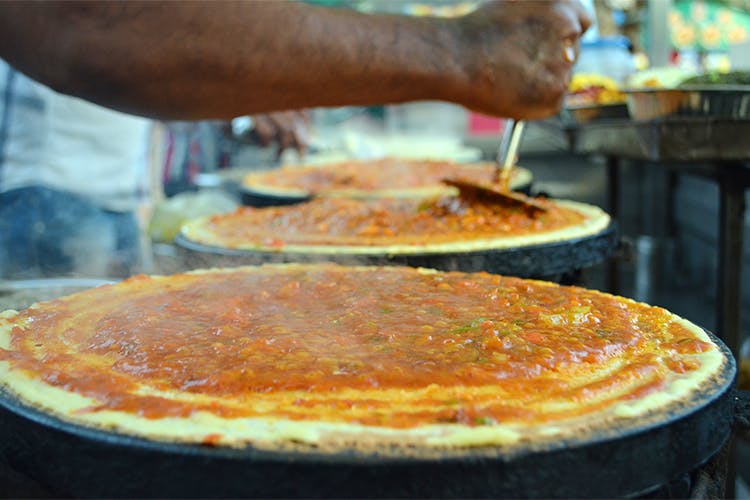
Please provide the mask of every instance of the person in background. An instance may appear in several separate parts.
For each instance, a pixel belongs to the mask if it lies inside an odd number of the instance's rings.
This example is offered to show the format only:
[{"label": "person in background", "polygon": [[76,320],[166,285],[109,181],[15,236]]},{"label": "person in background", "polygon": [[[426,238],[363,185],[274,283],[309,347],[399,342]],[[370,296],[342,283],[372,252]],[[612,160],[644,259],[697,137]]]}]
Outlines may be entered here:
[{"label": "person in background", "polygon": [[[74,274],[103,277],[125,277],[141,270],[141,228],[135,211],[145,203],[150,192],[151,170],[154,166],[147,157],[152,121],[108,109],[80,99],[60,94],[18,72],[0,59],[0,278],[33,278]],[[303,141],[293,128],[286,129],[282,116],[256,116],[256,122],[270,121],[275,126],[262,129],[266,141],[278,141],[281,147],[290,146],[303,147]],[[206,156],[202,168],[212,168],[214,159]]]},{"label": "person in background", "polygon": [[256,147],[275,147],[275,158],[268,157],[268,161],[272,164],[280,159],[283,152],[288,149],[294,149],[300,158],[305,154],[309,137],[308,130],[312,121],[308,110],[295,110],[275,112],[240,118],[230,122],[213,120],[195,121],[178,121],[166,122],[166,132],[162,173],[164,193],[168,197],[183,191],[194,190],[198,174],[230,168],[237,149],[241,145],[252,145]]},{"label": "person in background", "polygon": [[519,119],[540,118],[554,114],[561,107],[582,36],[592,21],[578,0],[523,1],[489,1],[470,14],[450,19],[368,14],[286,1],[163,2],[134,0],[126,2],[0,2],[0,55],[21,71],[59,91],[126,112],[163,119],[184,120],[207,119],[229,120],[242,115],[319,106],[386,104],[425,99],[449,101],[483,113]]},{"label": "person in background", "polygon": [[147,191],[146,155],[151,120],[110,110],[73,97],[60,94],[16,71],[0,60],[0,278],[33,278],[69,274],[75,271],[90,275],[119,277],[131,274],[140,264],[140,234],[135,209]]},{"label": "person in background", "polygon": [[223,121],[174,121],[165,123],[165,130],[163,150],[162,184],[164,193],[167,197],[186,191],[191,191],[197,189],[196,180],[199,174],[228,168],[231,164],[232,150],[234,146],[231,134],[231,123]]}]

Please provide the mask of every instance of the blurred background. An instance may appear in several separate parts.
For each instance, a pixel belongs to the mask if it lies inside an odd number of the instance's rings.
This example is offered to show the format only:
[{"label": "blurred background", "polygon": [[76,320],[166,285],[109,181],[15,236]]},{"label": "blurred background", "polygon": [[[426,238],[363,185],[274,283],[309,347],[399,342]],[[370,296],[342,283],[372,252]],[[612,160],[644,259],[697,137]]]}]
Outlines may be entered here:
[{"label": "blurred background", "polygon": [[[750,85],[750,0],[585,0],[597,23],[585,36],[566,108],[553,118],[528,124],[519,154],[519,164],[533,172],[532,192],[598,205],[615,214],[622,243],[614,260],[581,271],[581,284],[662,306],[714,332],[718,326],[717,311],[720,186],[713,177],[694,173],[702,162],[709,169],[723,161],[721,151],[689,162],[690,168],[679,169],[694,143],[688,138],[682,147],[686,155],[665,161],[647,147],[644,155],[612,153],[623,136],[622,123],[634,121],[626,90],[636,88],[671,89],[699,75],[721,84]],[[231,122],[138,123],[143,130],[135,183],[138,256],[125,264],[99,257],[112,254],[111,245],[72,245],[69,249],[74,262],[65,272],[47,270],[43,255],[21,269],[0,266],[0,279],[11,280],[62,277],[117,279],[137,273],[172,273],[186,268],[172,241],[184,221],[197,216],[228,211],[242,204],[237,188],[246,174],[290,164],[321,164],[352,159],[364,160],[391,157],[445,159],[463,163],[494,159],[505,121],[441,102],[420,102],[394,106],[312,109],[307,133],[309,142],[306,154],[260,145],[253,133],[255,117],[239,117]],[[439,0],[428,1],[320,0],[311,3],[370,12],[395,12],[418,16],[456,16],[473,10],[480,2]],[[731,162],[744,168],[750,159],[750,136],[738,134]],[[745,244],[737,274],[743,289],[750,290],[748,273],[742,271],[750,261],[750,250]],[[742,314],[741,330],[745,356],[750,359],[750,314]],[[750,454],[741,442],[738,466],[745,480],[750,479]],[[717,144],[719,129],[708,127],[700,140]],[[83,238],[95,241],[104,233],[94,226]],[[741,313],[750,310],[750,294],[741,297]],[[743,483],[739,483],[737,497],[750,499]],[[593,145],[585,140],[592,129],[599,134]],[[616,160],[617,179],[613,179],[612,159]],[[78,158],[83,169],[87,160]]]}]

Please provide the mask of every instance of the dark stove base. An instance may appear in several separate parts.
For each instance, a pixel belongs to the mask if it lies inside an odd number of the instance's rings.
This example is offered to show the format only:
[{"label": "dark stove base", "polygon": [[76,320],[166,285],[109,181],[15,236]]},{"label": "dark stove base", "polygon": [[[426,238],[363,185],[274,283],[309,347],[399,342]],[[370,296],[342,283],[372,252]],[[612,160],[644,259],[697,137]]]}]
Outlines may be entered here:
[{"label": "dark stove base", "polygon": [[[728,469],[728,459],[730,448],[729,441],[721,450],[705,464],[692,472],[683,474],[667,484],[635,498],[646,499],[687,499],[696,500],[726,498]],[[52,492],[34,480],[10,467],[5,460],[0,460],[0,498],[36,498],[41,499],[64,498],[73,498],[60,492]]]},{"label": "dark stove base", "polygon": [[729,440],[716,455],[711,458],[702,466],[690,473],[686,473],[666,484],[640,497],[646,499],[713,499],[726,498],[729,458],[731,446],[731,440]]},{"label": "dark stove base", "polygon": [[51,492],[41,484],[9,466],[4,459],[0,463],[0,498],[38,498],[42,499],[55,498],[60,498],[60,495],[56,495]]}]

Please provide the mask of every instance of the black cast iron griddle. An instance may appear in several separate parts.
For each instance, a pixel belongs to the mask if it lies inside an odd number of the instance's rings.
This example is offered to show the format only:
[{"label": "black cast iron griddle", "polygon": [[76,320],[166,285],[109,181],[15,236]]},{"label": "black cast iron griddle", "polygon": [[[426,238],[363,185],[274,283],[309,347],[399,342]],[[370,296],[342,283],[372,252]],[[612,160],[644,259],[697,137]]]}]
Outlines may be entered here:
[{"label": "black cast iron griddle", "polygon": [[[245,186],[240,183],[237,188],[239,192],[241,201],[243,205],[261,208],[262,207],[290,205],[311,201],[315,196],[311,194],[309,195],[296,195],[275,193]],[[515,191],[530,195],[533,181],[513,187],[513,191]]]},{"label": "black cast iron griddle", "polygon": [[431,268],[446,271],[476,272],[481,271],[526,278],[549,277],[594,265],[601,262],[614,253],[618,245],[616,226],[613,222],[601,232],[589,236],[548,243],[509,248],[462,252],[407,254],[382,254],[368,255],[339,253],[335,254],[259,251],[226,248],[198,243],[185,238],[182,234],[178,235],[175,242],[188,268],[223,267],[269,263],[286,263],[290,262],[305,263],[326,261],[346,265],[402,265]]},{"label": "black cast iron griddle", "polygon": [[731,433],[735,399],[732,387],[737,368],[727,347],[712,336],[727,360],[719,376],[711,386],[677,408],[650,420],[639,420],[627,428],[614,428],[565,441],[556,441],[534,449],[518,448],[510,452],[499,447],[442,451],[436,455],[380,454],[351,451],[324,453],[313,448],[285,451],[269,451],[251,448],[232,449],[195,445],[161,443],[87,428],[64,421],[28,407],[7,394],[0,392],[0,454],[7,465],[36,481],[55,496],[92,497],[148,497],[379,498],[600,497],[640,496],[701,465],[718,452]]}]

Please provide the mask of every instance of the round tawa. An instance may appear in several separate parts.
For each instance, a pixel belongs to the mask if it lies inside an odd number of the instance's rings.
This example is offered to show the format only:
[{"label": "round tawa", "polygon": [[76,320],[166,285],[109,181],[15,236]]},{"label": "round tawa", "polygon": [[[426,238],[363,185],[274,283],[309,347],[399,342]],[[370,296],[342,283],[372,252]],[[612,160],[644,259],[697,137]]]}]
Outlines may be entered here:
[{"label": "round tawa", "polygon": [[294,262],[298,263],[327,261],[347,265],[402,265],[432,268],[445,271],[457,271],[472,272],[483,271],[511,276],[530,278],[548,277],[595,265],[613,254],[618,244],[616,226],[612,222],[606,229],[593,235],[561,241],[503,249],[446,253],[398,254],[365,255],[359,254],[327,254],[257,251],[226,248],[198,243],[179,235],[174,239],[188,268],[225,267],[253,264]]},{"label": "round tawa", "polygon": [[[317,193],[307,192],[302,188],[297,189],[285,188],[275,188],[271,186],[259,186],[245,185],[240,181],[237,187],[243,205],[259,207],[290,205],[309,201],[316,197],[343,197],[361,199],[373,199],[385,197],[408,198],[414,198],[431,197],[455,193],[455,189],[445,185],[414,186],[412,190],[396,187],[389,189],[379,189],[367,190],[353,188],[349,189],[343,188]],[[533,182],[533,175],[530,170],[520,167],[516,167],[517,174],[511,181],[511,189],[530,195]],[[314,168],[326,168],[324,165]]]},{"label": "round tawa", "polygon": [[416,450],[400,456],[396,451],[377,454],[352,451],[326,453],[301,446],[280,451],[216,448],[208,446],[161,443],[73,425],[26,406],[0,390],[0,454],[6,466],[22,473],[57,496],[92,497],[304,497],[308,498],[503,497],[614,497],[643,495],[693,470],[718,452],[730,435],[734,408],[732,386],[737,367],[727,347],[712,335],[711,339],[719,345],[726,360],[721,372],[712,384],[672,410],[640,419],[631,426],[583,435],[569,440],[545,444],[533,449],[517,448],[510,452],[497,447],[435,451],[422,455]]},{"label": "round tawa", "polygon": [[[301,203],[312,200],[315,196],[302,196],[286,195],[270,192],[264,192],[240,185],[239,188],[240,198],[243,205],[257,207],[262,207],[286,205],[291,205]],[[531,194],[532,182],[531,179],[527,182],[513,187],[513,190],[529,195]],[[377,197],[374,192],[371,198]]]}]

